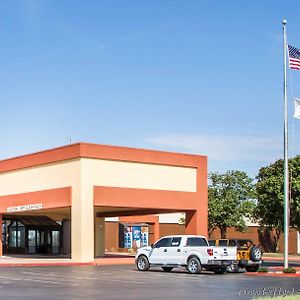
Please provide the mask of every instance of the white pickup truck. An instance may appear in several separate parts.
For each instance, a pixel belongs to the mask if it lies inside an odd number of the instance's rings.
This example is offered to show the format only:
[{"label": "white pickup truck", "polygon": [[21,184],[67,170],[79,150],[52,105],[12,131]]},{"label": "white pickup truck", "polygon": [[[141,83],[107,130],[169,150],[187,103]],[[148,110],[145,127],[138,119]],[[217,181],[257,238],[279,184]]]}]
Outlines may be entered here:
[{"label": "white pickup truck", "polygon": [[147,271],[152,266],[159,266],[166,272],[170,272],[173,268],[182,266],[187,268],[188,272],[193,274],[200,273],[202,269],[213,271],[217,274],[223,274],[226,270],[226,266],[236,263],[237,255],[237,248],[233,247],[209,246],[207,240],[204,236],[192,235],[174,235],[172,236],[166,236],[157,241],[155,244],[147,247],[140,248],[137,252],[135,259],[138,270],[143,271]]}]

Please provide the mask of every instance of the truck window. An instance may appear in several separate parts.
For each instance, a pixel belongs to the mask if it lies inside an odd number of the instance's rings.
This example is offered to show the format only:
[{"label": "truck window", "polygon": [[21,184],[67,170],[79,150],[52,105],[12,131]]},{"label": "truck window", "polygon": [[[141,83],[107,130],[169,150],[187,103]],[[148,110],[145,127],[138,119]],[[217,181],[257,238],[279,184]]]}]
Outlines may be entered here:
[{"label": "truck window", "polygon": [[237,246],[237,244],[235,240],[229,240],[229,244],[227,245],[232,246]]},{"label": "truck window", "polygon": [[220,238],[219,242],[219,246],[227,246],[228,244],[228,240],[221,240]]},{"label": "truck window", "polygon": [[154,246],[154,248],[166,247],[170,247],[171,243],[171,238],[163,238],[157,242]]},{"label": "truck window", "polygon": [[179,246],[181,241],[181,237],[174,237],[173,239],[172,237],[171,247],[178,247]]},{"label": "truck window", "polygon": [[210,240],[208,242],[210,247],[211,246],[215,246],[216,245],[216,241],[214,240]]},{"label": "truck window", "polygon": [[207,241],[205,239],[196,237],[190,237],[192,238],[188,238],[187,241],[186,246],[192,247],[197,246],[199,247],[204,246],[208,246]]}]

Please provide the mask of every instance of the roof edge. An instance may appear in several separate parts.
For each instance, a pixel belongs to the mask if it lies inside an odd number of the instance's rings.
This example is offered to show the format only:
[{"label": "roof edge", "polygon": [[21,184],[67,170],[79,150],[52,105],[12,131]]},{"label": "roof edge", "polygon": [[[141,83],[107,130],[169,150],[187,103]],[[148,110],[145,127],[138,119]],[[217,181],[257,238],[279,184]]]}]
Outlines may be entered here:
[{"label": "roof edge", "polygon": [[191,154],[171,152],[127,147],[106,145],[81,142],[40,151],[15,157],[2,160],[0,160],[0,173],[32,167],[46,164],[56,162],[78,158],[92,158],[112,160],[159,164],[180,166],[195,167],[199,164],[207,161],[207,157],[205,156]]}]

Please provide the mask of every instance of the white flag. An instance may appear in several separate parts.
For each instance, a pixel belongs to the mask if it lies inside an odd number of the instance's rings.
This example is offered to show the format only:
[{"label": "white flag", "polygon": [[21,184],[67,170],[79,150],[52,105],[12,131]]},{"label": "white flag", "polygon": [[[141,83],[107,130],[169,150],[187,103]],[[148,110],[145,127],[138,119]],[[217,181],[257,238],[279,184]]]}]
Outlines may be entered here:
[{"label": "white flag", "polygon": [[294,98],[295,111],[294,112],[294,118],[296,118],[300,119],[300,99],[296,98]]}]

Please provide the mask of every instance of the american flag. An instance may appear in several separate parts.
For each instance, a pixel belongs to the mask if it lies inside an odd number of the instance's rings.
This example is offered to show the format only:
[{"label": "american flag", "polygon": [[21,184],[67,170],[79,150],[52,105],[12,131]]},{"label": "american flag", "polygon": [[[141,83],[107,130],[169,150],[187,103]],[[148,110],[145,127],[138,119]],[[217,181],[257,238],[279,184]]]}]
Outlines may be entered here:
[{"label": "american flag", "polygon": [[293,69],[300,70],[300,50],[290,45],[288,45],[289,59],[289,64],[291,69]]}]

